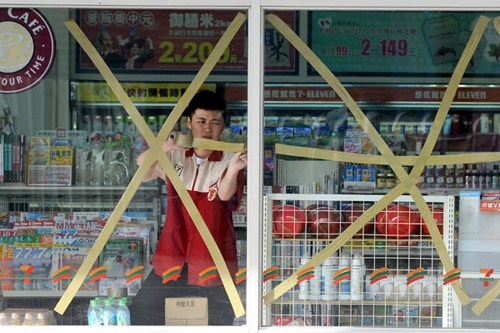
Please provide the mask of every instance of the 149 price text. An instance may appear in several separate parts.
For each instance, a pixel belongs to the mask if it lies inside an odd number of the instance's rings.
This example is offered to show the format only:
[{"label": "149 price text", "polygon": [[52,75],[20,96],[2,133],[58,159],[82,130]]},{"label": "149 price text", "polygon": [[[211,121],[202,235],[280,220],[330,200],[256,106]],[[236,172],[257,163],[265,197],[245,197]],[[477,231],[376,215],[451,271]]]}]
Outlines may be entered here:
[{"label": "149 price text", "polygon": [[[393,39],[385,40],[380,40],[378,49],[376,45],[372,45],[372,42],[368,39],[363,39],[361,43],[363,47],[362,52],[361,50],[361,55],[365,56],[369,56],[373,54],[379,54],[383,56],[408,56],[408,41],[404,39],[397,40]],[[380,52],[376,51],[380,50]]]}]

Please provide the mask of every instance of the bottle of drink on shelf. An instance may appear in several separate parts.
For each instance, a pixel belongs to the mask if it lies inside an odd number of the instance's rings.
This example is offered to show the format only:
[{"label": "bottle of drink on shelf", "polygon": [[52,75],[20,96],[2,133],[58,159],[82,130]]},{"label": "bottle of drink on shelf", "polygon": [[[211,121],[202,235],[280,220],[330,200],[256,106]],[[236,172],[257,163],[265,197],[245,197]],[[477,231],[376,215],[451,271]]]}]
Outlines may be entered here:
[{"label": "bottle of drink on shelf", "polygon": [[26,312],[24,317],[23,326],[32,326],[36,325],[36,319],[33,313],[29,312]]},{"label": "bottle of drink on shelf", "polygon": [[10,324],[11,325],[16,325],[14,326],[21,325],[21,320],[19,314],[20,313],[15,312],[11,313]]},{"label": "bottle of drink on shelf", "polygon": [[0,326],[5,326],[10,325],[10,320],[9,315],[8,317],[6,313],[0,313]]},{"label": "bottle of drink on shelf", "polygon": [[40,326],[42,326],[49,325],[48,314],[49,313],[39,312],[36,314],[36,318],[35,325]]},{"label": "bottle of drink on shelf", "polygon": [[97,302],[97,300],[93,299],[90,302],[89,307],[87,312],[88,322],[88,326],[100,326],[101,324],[99,318],[100,317]]},{"label": "bottle of drink on shelf", "polygon": [[324,262],[322,266],[322,272],[321,270],[322,278],[322,285],[323,286],[321,296],[322,300],[334,300],[336,297],[337,285],[333,283],[334,275],[338,268],[338,258],[334,257],[328,257]]},{"label": "bottle of drink on shelf", "polygon": [[130,326],[131,322],[130,321],[130,312],[127,305],[127,299],[126,297],[119,299],[118,305],[116,309],[116,322],[118,326]]},{"label": "bottle of drink on shelf", "polygon": [[363,282],[362,263],[362,259],[360,255],[356,254],[352,260],[351,269],[351,274],[350,295],[350,299],[354,301],[361,300],[363,299]]},{"label": "bottle of drink on shelf", "polygon": [[[338,299],[341,300],[350,300],[350,289],[351,279],[349,278],[345,278],[338,282]],[[339,260],[338,272],[345,268],[348,268],[350,264],[350,257],[344,254],[342,254]]]},{"label": "bottle of drink on shelf", "polygon": [[103,324],[105,326],[115,326],[116,324],[116,309],[113,303],[113,299],[109,298],[104,301],[104,306],[102,314]]}]

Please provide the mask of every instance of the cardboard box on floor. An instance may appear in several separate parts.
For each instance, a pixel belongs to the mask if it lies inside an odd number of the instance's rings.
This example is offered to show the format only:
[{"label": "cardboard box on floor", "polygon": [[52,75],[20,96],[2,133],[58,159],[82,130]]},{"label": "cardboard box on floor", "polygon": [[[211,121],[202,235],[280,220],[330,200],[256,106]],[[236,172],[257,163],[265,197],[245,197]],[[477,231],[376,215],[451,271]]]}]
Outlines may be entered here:
[{"label": "cardboard box on floor", "polygon": [[194,297],[190,298],[182,297],[184,298],[165,298],[165,325],[170,326],[199,326],[208,325],[208,303],[207,298]]}]

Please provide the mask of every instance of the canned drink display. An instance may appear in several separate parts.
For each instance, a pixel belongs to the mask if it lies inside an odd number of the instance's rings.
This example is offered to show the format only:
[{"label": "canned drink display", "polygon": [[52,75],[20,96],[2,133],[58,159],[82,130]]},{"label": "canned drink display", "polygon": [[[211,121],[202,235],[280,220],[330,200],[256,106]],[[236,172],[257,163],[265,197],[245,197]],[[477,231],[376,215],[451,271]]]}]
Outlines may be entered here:
[{"label": "canned drink display", "polygon": [[87,132],[87,133],[91,133],[92,129],[92,119],[91,115],[85,114],[82,117],[82,122],[81,129]]},{"label": "canned drink display", "polygon": [[156,116],[148,116],[146,119],[146,123],[147,123],[152,132],[156,134],[157,133],[159,129],[158,122],[158,117]]},{"label": "canned drink display", "polygon": [[134,135],[136,131],[136,127],[135,124],[130,116],[128,116],[126,117],[125,126],[125,133],[132,136]]},{"label": "canned drink display", "polygon": [[105,132],[113,132],[113,126],[114,128],[113,120],[113,116],[109,115],[105,115],[103,119],[103,121],[102,130]]},{"label": "canned drink display", "polygon": [[125,117],[122,115],[118,115],[114,117],[113,130],[115,132],[124,132],[125,130]]},{"label": "canned drink display", "polygon": [[103,129],[103,123],[102,116],[100,115],[94,115],[92,118],[92,131],[95,132],[101,132]]}]

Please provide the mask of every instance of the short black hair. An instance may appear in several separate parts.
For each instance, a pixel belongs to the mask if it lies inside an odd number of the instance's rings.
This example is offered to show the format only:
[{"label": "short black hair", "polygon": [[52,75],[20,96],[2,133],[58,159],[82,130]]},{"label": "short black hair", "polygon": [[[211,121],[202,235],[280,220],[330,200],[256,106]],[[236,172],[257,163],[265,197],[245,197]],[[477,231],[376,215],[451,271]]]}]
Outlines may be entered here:
[{"label": "short black hair", "polygon": [[222,112],[223,117],[225,120],[226,104],[224,97],[219,93],[214,92],[209,90],[201,90],[195,95],[187,107],[186,112],[189,115],[190,119],[198,108],[211,111],[218,111]]}]

